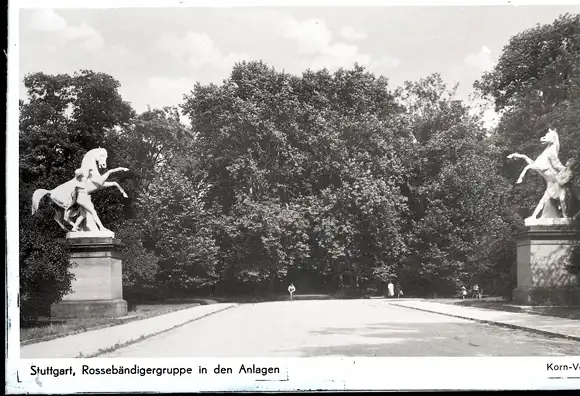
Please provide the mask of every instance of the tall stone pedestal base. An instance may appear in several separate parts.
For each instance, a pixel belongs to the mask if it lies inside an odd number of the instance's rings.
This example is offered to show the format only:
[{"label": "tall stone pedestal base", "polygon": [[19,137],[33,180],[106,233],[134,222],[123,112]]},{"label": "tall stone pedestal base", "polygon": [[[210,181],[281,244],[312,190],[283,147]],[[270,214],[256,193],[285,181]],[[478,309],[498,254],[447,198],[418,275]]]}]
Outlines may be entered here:
[{"label": "tall stone pedestal base", "polygon": [[67,234],[66,243],[70,246],[72,267],[70,271],[76,277],[72,282],[72,292],[64,296],[61,302],[51,305],[51,319],[77,319],[95,317],[118,317],[127,315],[127,304],[122,295],[122,261],[120,255],[121,242],[114,238],[114,233],[98,232],[76,232]]},{"label": "tall stone pedestal base", "polygon": [[557,225],[528,225],[518,238],[517,249],[517,288],[513,290],[512,299],[515,304],[522,305],[556,305],[569,306],[580,305],[580,287],[577,276],[570,273],[566,268],[570,263],[570,253],[573,246],[577,243],[580,236],[580,231],[572,225]]}]

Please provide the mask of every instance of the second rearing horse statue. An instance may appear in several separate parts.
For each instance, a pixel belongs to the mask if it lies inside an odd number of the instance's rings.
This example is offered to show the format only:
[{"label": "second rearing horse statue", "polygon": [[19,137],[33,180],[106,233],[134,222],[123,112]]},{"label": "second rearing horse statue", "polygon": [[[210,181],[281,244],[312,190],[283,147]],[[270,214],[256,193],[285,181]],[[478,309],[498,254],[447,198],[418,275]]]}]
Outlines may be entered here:
[{"label": "second rearing horse statue", "polygon": [[559,159],[559,150],[560,148],[559,137],[555,129],[549,129],[547,133],[540,139],[542,143],[548,145],[535,161],[523,154],[515,153],[506,156],[510,159],[515,158],[524,159],[528,164],[521,173],[516,183],[521,183],[527,171],[531,170],[535,171],[543,177],[547,183],[547,187],[545,192],[533,213],[527,220],[527,221],[536,219],[543,210],[542,217],[555,217],[545,213],[545,208],[551,199],[558,200],[560,204],[562,217],[568,218],[569,214],[567,209],[566,200],[567,189],[566,186],[572,179],[572,174],[568,166],[564,166]]}]

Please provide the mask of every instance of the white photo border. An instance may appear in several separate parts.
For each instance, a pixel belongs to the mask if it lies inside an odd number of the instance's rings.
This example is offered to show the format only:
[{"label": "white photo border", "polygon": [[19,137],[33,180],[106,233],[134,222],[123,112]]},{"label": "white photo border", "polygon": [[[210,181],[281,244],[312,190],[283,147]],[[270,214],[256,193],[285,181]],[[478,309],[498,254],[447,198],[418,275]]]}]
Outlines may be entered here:
[{"label": "white photo border", "polygon": [[[420,0],[393,1],[379,0],[284,0],[280,1],[266,0],[242,1],[134,0],[10,0],[8,10],[8,73],[6,159],[7,170],[6,185],[7,210],[6,216],[7,292],[7,393],[52,393],[156,391],[167,392],[245,390],[249,391],[338,390],[437,389],[579,389],[580,378],[569,381],[557,381],[557,375],[549,372],[550,364],[563,365],[580,364],[579,357],[473,358],[352,358],[254,359],[20,359],[19,286],[18,150],[19,82],[19,17],[21,9],[48,8],[128,8],[173,7],[236,7],[283,6],[301,7],[328,6],[470,6],[580,5],[579,1],[512,1],[488,0],[484,1]],[[199,366],[214,367],[218,364],[238,367],[243,364],[279,367],[283,372],[260,382],[259,378],[233,374],[225,383],[222,376],[212,375],[203,380],[183,376],[173,377],[169,382],[167,377],[152,375],[143,377],[106,375],[64,377],[43,377],[42,381],[30,374],[31,366],[63,368],[71,367],[79,373],[86,364],[92,367],[109,367],[113,365],[129,367],[191,367],[197,370]]]}]

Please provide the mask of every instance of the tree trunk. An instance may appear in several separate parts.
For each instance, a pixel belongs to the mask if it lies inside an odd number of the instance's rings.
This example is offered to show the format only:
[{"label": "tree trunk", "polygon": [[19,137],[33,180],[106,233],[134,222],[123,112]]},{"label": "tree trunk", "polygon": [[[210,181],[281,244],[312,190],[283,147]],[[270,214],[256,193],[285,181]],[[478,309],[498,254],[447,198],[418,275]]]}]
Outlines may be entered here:
[{"label": "tree trunk", "polygon": [[273,275],[271,275],[268,284],[268,292],[272,294],[276,293],[275,292],[275,276]]}]

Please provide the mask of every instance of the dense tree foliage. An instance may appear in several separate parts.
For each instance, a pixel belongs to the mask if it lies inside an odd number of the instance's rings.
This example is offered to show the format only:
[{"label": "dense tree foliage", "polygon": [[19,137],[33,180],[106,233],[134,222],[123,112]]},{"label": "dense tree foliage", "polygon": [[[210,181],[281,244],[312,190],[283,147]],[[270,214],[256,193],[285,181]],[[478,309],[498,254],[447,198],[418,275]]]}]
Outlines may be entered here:
[{"label": "dense tree foliage", "polygon": [[[502,112],[502,117],[493,135],[493,140],[500,150],[496,161],[502,163],[502,171],[513,183],[525,164],[504,159],[510,152],[524,153],[535,159],[543,149],[539,143],[540,137],[544,135],[548,127],[557,128],[560,139],[560,158],[563,163],[573,160],[574,178],[568,204],[572,215],[580,210],[579,194],[580,178],[580,126],[580,15],[565,14],[550,24],[539,26],[516,35],[505,48],[495,68],[476,83],[482,94],[495,101],[496,109]],[[545,180],[531,172],[524,183],[516,186],[510,199],[514,211],[525,217],[529,216],[545,190]],[[573,270],[580,273],[580,247],[573,255]]]},{"label": "dense tree foliage", "polygon": [[401,269],[404,284],[411,290],[442,293],[449,290],[456,290],[460,285],[483,284],[495,292],[504,291],[497,288],[499,277],[506,283],[515,251],[511,254],[507,263],[495,254],[497,246],[505,244],[506,230],[510,230],[511,218],[506,202],[510,186],[500,174],[495,157],[497,149],[486,137],[486,131],[480,126],[480,120],[470,114],[468,107],[454,99],[454,90],[446,86],[437,74],[414,83],[408,82],[400,89],[399,96],[407,109],[403,123],[415,139],[408,160],[411,171],[406,190],[409,201],[413,241],[409,249],[411,253]]},{"label": "dense tree foliage", "polygon": [[539,139],[549,126],[557,128],[561,137],[561,159],[576,159],[576,185],[580,185],[580,16],[563,15],[551,25],[539,26],[516,35],[505,48],[496,66],[475,84],[481,96],[493,101],[502,118],[494,130],[483,129],[481,116],[455,97],[455,88],[446,86],[438,74],[391,88],[386,77],[377,76],[359,66],[334,72],[308,70],[298,76],[278,71],[261,62],[238,63],[222,84],[194,85],[180,108],[192,125],[186,126],[180,120],[179,108],[150,109],[139,115],[118,94],[119,83],[109,75],[84,70],[72,76],[37,73],[24,77],[29,100],[20,103],[20,267],[23,308],[30,316],[45,314],[50,304],[66,293],[70,285],[66,247],[55,240],[63,237],[45,200],[38,215],[30,216],[30,197],[36,188],[51,189],[71,178],[86,151],[102,145],[109,151],[109,166],[125,166],[131,171],[116,177],[130,197],[124,200],[114,188],[96,193],[93,199],[104,221],[124,243],[123,262],[125,297],[132,299],[208,293],[278,292],[291,280],[303,291],[352,292],[380,291],[389,280],[400,283],[408,295],[453,294],[460,285],[480,284],[489,293],[508,294],[514,286],[515,234],[543,192],[545,182],[531,174],[520,186],[513,183],[524,165],[505,158],[515,150],[535,157],[540,151]]},{"label": "dense tree foliage", "polygon": [[388,88],[386,78],[377,78],[360,67],[331,74],[326,71],[308,72],[299,77],[278,72],[259,62],[238,64],[223,85],[196,86],[187,98],[183,107],[198,135],[196,149],[212,185],[207,204],[221,210],[224,222],[218,240],[223,254],[221,270],[235,275],[242,282],[267,280],[270,287],[285,279],[289,270],[321,273],[329,276],[328,281],[343,284],[345,275],[355,284],[373,273],[375,267],[383,267],[400,259],[406,248],[401,231],[401,214],[406,206],[399,189],[404,171],[397,149],[402,138],[394,129],[394,120],[400,110]]},{"label": "dense tree foliage", "polygon": [[[48,308],[52,300],[60,298],[70,285],[66,248],[58,245],[55,238],[63,237],[62,231],[53,219],[54,214],[45,198],[39,214],[31,217],[31,199],[33,191],[40,188],[50,190],[71,179],[87,150],[106,144],[106,138],[109,129],[126,123],[134,116],[134,112],[128,103],[124,102],[117,91],[120,84],[109,75],[87,71],[81,71],[73,76],[65,75],[52,76],[41,73],[27,75],[24,80],[29,100],[20,104],[20,159],[19,163],[20,179],[19,193],[20,211],[20,283],[23,317],[29,311],[34,315]],[[123,219],[123,205],[120,194],[101,193],[95,195],[95,204],[106,224],[119,225]]]}]

